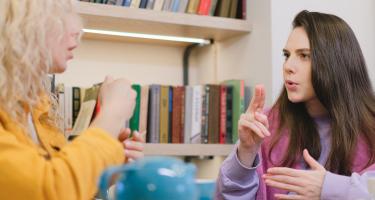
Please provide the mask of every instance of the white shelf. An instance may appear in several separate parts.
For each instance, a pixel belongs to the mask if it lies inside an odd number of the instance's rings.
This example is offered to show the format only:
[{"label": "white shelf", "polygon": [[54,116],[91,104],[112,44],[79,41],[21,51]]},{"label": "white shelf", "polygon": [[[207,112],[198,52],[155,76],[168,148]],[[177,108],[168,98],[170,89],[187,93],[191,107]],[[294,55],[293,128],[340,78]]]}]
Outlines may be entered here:
[{"label": "white shelf", "polygon": [[145,155],[152,155],[173,156],[227,156],[233,150],[234,146],[233,144],[158,144],[149,143],[145,144],[145,149],[144,151]]},{"label": "white shelf", "polygon": [[[165,35],[172,36],[191,37],[207,39],[213,39],[217,41],[221,41],[236,36],[250,33],[251,29],[251,23],[247,20],[208,16],[202,16],[193,14],[166,12],[168,11],[158,11],[117,6],[84,2],[78,2],[77,10],[83,19],[85,28],[94,29],[118,31]],[[105,37],[94,34],[88,34],[83,38],[96,39],[100,39],[119,40],[119,37]]]}]

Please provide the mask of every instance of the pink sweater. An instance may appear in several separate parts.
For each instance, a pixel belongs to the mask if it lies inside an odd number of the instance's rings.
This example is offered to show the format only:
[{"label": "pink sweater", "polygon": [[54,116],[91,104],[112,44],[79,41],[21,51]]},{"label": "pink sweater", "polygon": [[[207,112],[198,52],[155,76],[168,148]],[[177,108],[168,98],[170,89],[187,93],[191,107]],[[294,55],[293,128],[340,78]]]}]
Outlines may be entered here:
[{"label": "pink sweater", "polygon": [[[247,168],[239,162],[237,155],[237,145],[234,150],[222,164],[217,182],[216,194],[215,199],[225,199],[248,200],[252,199],[263,200],[270,200],[275,199],[274,194],[280,193],[287,194],[287,191],[282,190],[266,186],[262,178],[260,178],[267,169],[274,166],[271,162],[268,156],[272,135],[276,133],[279,121],[277,115],[269,116],[271,138],[267,137],[264,141],[254,163],[253,168]],[[364,140],[359,139],[358,143],[353,168],[353,172],[352,176],[343,176],[328,172],[326,174],[321,195],[321,199],[353,200],[361,198],[366,199],[370,197],[367,190],[367,180],[369,173],[362,174],[370,170],[375,170],[375,164],[365,169],[364,168],[369,158],[368,147]],[[322,147],[321,155],[318,161],[322,164],[325,163],[329,153],[330,145],[330,118],[316,118],[315,121],[317,125]],[[276,163],[281,160],[287,150],[288,142],[288,133],[284,130],[283,135],[275,147],[271,154],[272,160]],[[292,168],[299,169],[306,169],[303,159]]]}]

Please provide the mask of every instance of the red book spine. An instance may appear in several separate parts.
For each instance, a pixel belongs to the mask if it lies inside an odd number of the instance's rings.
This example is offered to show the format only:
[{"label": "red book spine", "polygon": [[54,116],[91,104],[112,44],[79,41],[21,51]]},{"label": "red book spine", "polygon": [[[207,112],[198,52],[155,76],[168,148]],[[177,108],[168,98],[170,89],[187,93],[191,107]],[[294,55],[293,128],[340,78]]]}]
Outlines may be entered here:
[{"label": "red book spine", "polygon": [[220,120],[219,137],[219,143],[221,144],[225,144],[226,136],[226,99],[227,94],[226,87],[225,85],[221,85],[220,88]]},{"label": "red book spine", "polygon": [[211,3],[211,0],[201,0],[198,8],[198,14],[201,15],[209,15]]}]

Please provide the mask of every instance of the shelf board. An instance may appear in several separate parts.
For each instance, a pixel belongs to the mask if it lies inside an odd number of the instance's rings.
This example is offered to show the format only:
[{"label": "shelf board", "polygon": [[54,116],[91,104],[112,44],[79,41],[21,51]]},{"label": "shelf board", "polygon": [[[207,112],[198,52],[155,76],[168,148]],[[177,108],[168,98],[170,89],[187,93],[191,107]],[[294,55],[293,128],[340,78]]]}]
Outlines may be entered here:
[{"label": "shelf board", "polygon": [[[172,36],[189,37],[211,39],[218,41],[224,40],[235,36],[247,34],[251,32],[251,24],[248,20],[234,19],[221,17],[203,16],[193,14],[166,12],[168,11],[158,11],[143,9],[137,9],[125,7],[102,4],[91,3],[79,1],[77,4],[77,10],[83,20],[84,27],[90,29],[95,29],[117,31],[164,35]],[[83,38],[98,39],[97,37],[91,35],[87,36]],[[118,37],[108,38],[109,39],[118,40]]]},{"label": "shelf board", "polygon": [[234,146],[233,144],[162,144],[146,143],[144,151],[145,155],[151,155],[174,156],[227,156],[233,150]]}]

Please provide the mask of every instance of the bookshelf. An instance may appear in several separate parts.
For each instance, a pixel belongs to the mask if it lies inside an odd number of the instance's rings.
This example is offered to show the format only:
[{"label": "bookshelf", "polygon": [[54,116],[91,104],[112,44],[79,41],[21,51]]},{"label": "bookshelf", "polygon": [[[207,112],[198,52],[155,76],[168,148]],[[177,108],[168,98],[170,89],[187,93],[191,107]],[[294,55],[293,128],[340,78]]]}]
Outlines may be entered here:
[{"label": "bookshelf", "polygon": [[[135,32],[204,38],[213,38],[217,41],[213,45],[197,48],[191,55],[190,78],[189,83],[194,84],[218,83],[224,80],[233,79],[245,79],[245,85],[252,87],[256,84],[263,83],[267,92],[266,104],[270,105],[271,99],[270,95],[273,90],[273,65],[272,61],[271,8],[269,1],[247,0],[247,19],[243,20],[158,11],[128,8],[82,2],[77,2],[77,9],[83,20],[86,28],[99,28],[107,30]],[[102,36],[85,34],[81,45],[75,51],[75,59],[70,63],[67,72],[56,77],[57,82],[61,82],[76,86],[89,86],[103,80],[105,74],[111,75],[116,78],[123,77],[140,84],[151,84],[182,85],[182,55],[187,43],[182,44],[163,42],[147,41],[142,39],[132,40],[126,40],[108,36]],[[198,167],[197,177],[204,178],[216,178],[222,160],[233,150],[233,145],[211,144],[149,144],[145,145],[145,155],[184,156],[196,156],[205,155],[214,156],[213,160],[194,158]],[[90,74],[83,77],[82,74]]]},{"label": "bookshelf", "polygon": [[145,144],[145,151],[144,151],[146,156],[160,155],[167,156],[226,156],[233,150],[234,146],[234,144],[158,144],[149,143]]},{"label": "bookshelf", "polygon": [[[251,24],[249,20],[236,19],[220,17],[206,16],[202,16],[193,14],[169,12],[165,11],[158,11],[117,6],[102,4],[98,4],[79,1],[77,7],[77,11],[81,16],[85,25],[85,28],[107,30],[125,32],[131,32],[149,34],[153,34],[186,37],[191,37],[207,39],[213,39],[216,41],[222,41],[236,36],[245,35],[251,32]],[[109,40],[117,41],[122,40],[129,41],[129,39],[125,39],[118,36],[105,36],[91,33],[84,35],[84,38],[90,39]],[[136,42],[155,42],[146,40],[132,39]],[[181,43],[176,43],[177,45],[181,45]]]}]

